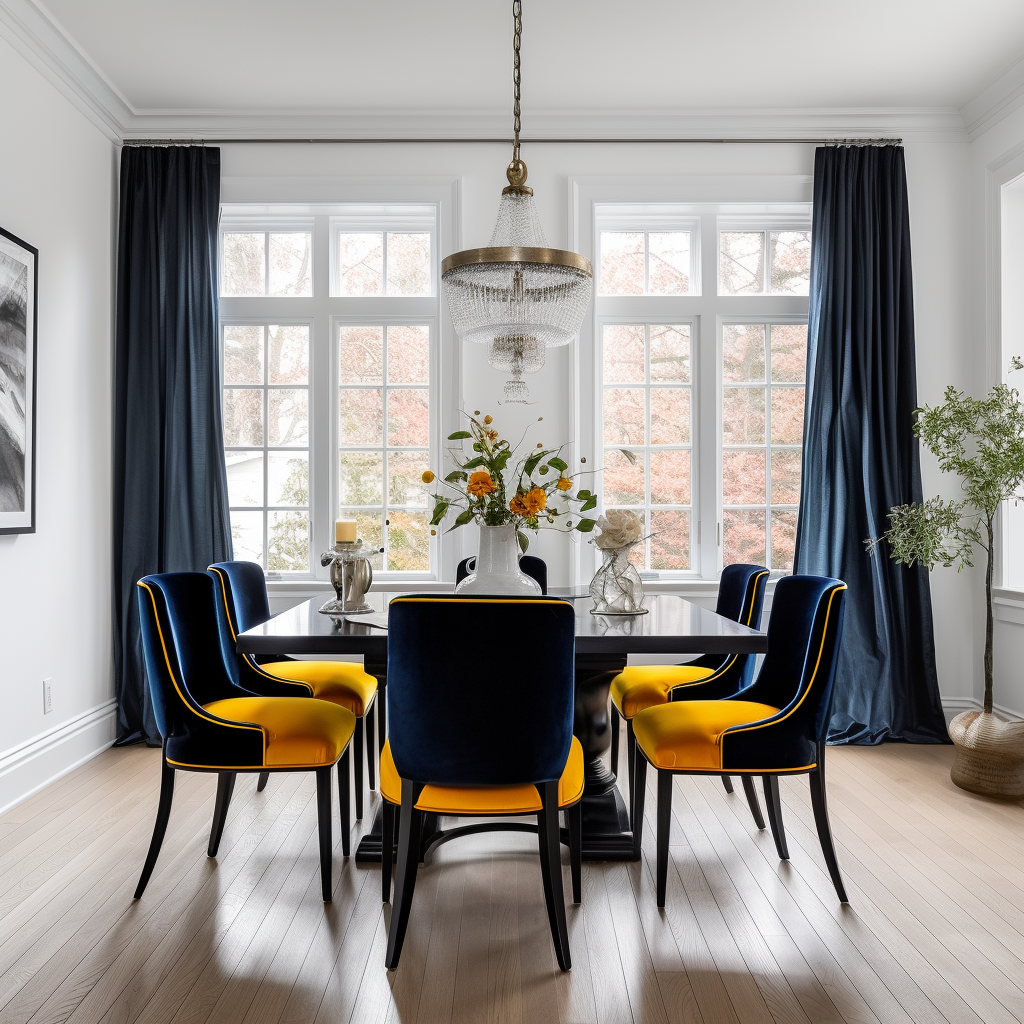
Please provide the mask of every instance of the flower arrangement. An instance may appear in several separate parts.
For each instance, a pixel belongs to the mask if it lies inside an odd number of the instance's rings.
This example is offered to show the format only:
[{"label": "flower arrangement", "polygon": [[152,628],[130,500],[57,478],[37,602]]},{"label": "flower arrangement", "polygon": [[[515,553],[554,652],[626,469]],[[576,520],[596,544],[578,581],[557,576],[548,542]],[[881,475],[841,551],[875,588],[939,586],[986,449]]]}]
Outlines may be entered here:
[{"label": "flower arrangement", "polygon": [[642,522],[634,511],[612,508],[597,520],[598,533],[593,542],[602,552],[603,562],[591,582],[589,591],[594,603],[592,613],[602,615],[644,615],[642,581],[636,568],[629,561],[629,551],[644,538]]},{"label": "flower arrangement", "polygon": [[597,547],[603,550],[615,550],[630,546],[643,540],[643,528],[640,518],[631,510],[613,509],[598,518],[597,525],[599,532],[594,541]]},{"label": "flower arrangement", "polygon": [[[522,454],[511,469],[510,464],[523,445],[523,440],[514,445],[502,437],[493,424],[493,417],[476,411],[469,417],[469,429],[453,432],[447,439],[453,442],[471,441],[471,452],[467,454],[462,444],[447,450],[456,467],[440,481],[444,489],[432,494],[434,505],[430,525],[437,528],[452,511],[458,510],[450,531],[474,521],[485,526],[514,525],[521,551],[526,551],[529,543],[525,530],[537,531],[543,526],[584,533],[592,532],[596,521],[581,514],[596,507],[597,497],[588,489],[582,488],[573,493],[576,477],[568,473],[568,465],[560,455],[564,447],[549,449],[538,443],[536,448]],[[429,485],[439,478],[428,469],[421,478]]]}]

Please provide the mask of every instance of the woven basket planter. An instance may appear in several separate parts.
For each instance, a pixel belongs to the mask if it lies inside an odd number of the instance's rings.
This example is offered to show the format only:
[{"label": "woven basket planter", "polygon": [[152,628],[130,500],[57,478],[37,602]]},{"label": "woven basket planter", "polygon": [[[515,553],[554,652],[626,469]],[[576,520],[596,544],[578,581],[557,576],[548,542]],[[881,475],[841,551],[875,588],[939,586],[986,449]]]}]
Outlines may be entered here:
[{"label": "woven basket planter", "polygon": [[959,787],[979,794],[1014,799],[1024,798],[1024,722],[1008,722],[992,713],[969,711],[956,716],[949,725],[949,733],[957,751],[951,771],[951,780]]}]

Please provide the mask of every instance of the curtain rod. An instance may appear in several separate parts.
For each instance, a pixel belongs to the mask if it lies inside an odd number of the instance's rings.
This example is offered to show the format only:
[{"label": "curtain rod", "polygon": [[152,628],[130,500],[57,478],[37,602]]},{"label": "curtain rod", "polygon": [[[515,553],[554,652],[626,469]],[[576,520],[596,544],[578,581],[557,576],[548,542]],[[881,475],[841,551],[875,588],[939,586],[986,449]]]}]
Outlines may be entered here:
[{"label": "curtain rod", "polygon": [[[522,139],[523,145],[562,144],[589,144],[596,145],[619,144],[655,145],[700,144],[747,144],[784,145],[807,144],[844,146],[897,146],[903,144],[901,138],[706,138],[677,137],[673,138],[552,138]],[[178,146],[240,144],[329,144],[352,145],[377,144],[478,144],[512,145],[512,139],[496,138],[415,138],[242,138],[174,139],[124,139],[123,146]]]}]

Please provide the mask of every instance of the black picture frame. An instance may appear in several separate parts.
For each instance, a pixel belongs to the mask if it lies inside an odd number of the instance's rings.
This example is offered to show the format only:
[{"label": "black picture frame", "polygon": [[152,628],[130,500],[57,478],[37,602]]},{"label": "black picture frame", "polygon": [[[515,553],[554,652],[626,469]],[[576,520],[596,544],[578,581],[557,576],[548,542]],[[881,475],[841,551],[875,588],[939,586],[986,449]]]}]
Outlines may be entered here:
[{"label": "black picture frame", "polygon": [[38,249],[0,227],[0,535],[36,532],[36,393],[38,282]]}]

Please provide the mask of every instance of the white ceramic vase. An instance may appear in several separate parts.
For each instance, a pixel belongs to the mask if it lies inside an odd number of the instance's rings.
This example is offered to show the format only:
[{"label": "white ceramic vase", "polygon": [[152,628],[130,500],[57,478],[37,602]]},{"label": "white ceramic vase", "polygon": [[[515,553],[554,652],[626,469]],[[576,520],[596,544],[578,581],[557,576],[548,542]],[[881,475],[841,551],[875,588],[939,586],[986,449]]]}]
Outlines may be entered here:
[{"label": "white ceramic vase", "polygon": [[461,594],[518,596],[532,596],[541,594],[541,588],[535,580],[520,571],[518,565],[519,548],[514,525],[480,526],[479,552],[477,556],[475,570],[456,586],[456,593]]}]

